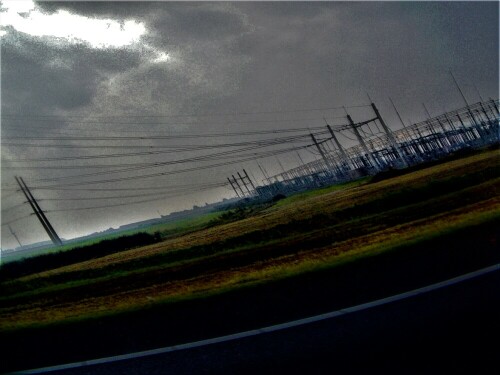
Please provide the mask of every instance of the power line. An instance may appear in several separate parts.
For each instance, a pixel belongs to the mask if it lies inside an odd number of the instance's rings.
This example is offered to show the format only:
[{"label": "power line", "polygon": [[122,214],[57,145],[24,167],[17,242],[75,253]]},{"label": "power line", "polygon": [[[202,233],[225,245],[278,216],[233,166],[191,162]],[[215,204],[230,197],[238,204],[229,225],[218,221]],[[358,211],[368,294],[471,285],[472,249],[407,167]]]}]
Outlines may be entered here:
[{"label": "power line", "polygon": [[[129,114],[104,116],[90,116],[90,118],[102,118],[100,119],[109,118],[165,118],[188,117],[199,117],[222,116],[236,116],[260,114],[292,113],[331,110],[339,110],[345,108],[356,108],[369,107],[369,105],[354,105],[349,107],[344,106],[313,108],[307,108],[288,110],[277,110],[242,112],[210,113],[175,114],[171,115],[133,115]],[[89,118],[89,116],[83,115],[60,116],[56,115],[38,115],[28,114],[30,115],[22,114],[24,115],[4,113],[2,116],[9,117],[25,118],[40,117],[72,118]]]},{"label": "power line", "polygon": [[10,224],[8,227],[11,233],[18,243],[21,248],[22,245],[18,237],[11,227]]},{"label": "power line", "polygon": [[28,143],[24,143],[2,142],[0,146],[19,147],[49,148],[60,148],[83,149],[111,149],[115,148],[118,149],[125,148],[129,149],[133,148],[144,149],[163,149],[167,148],[174,149],[170,152],[174,152],[190,150],[197,147],[203,148],[207,148],[216,147],[215,145],[184,145],[180,146],[172,145],[90,145],[68,144],[55,144],[57,143],[50,144]]},{"label": "power line", "polygon": [[[88,155],[69,156],[61,157],[37,158],[11,159],[7,159],[4,161],[13,162],[29,162],[75,160],[81,160],[90,159],[123,157],[156,155],[182,151],[197,151],[206,149],[221,148],[225,148],[245,146],[255,145],[260,147],[276,145],[277,144],[288,143],[308,137],[305,135],[296,135],[298,136],[293,136],[263,140],[257,140],[244,142],[220,144],[216,145],[188,145],[184,147],[182,146],[174,146],[175,150],[144,151],[140,152],[120,153],[110,154]],[[325,132],[319,132],[316,134],[322,134]]]},{"label": "power line", "polygon": [[[52,210],[43,210],[44,213],[51,213],[72,211],[91,210],[114,207],[134,205],[135,204],[151,202],[173,197],[184,195],[191,192],[198,192],[212,189],[215,187],[222,187],[228,184],[225,183],[218,183],[217,186],[209,186],[202,188],[198,187],[194,187],[191,189],[186,189],[185,191],[167,195],[163,194],[161,197],[150,199],[136,201],[123,203],[93,206],[88,207],[68,208]],[[2,223],[2,226],[8,225],[23,219],[31,217],[33,214],[28,215],[24,216]]]},{"label": "power line", "polygon": [[[274,155],[277,151],[264,151],[260,153],[253,153],[234,156],[234,152],[219,153],[218,155],[211,155],[208,157],[203,157],[180,160],[168,162],[160,162],[122,168],[120,169],[95,172],[84,174],[74,175],[41,179],[35,180],[40,182],[45,181],[54,181],[78,178],[113,174],[160,167],[164,166],[182,164],[190,162],[198,162],[209,161],[215,159],[222,159],[230,157],[234,162],[238,162],[237,158],[254,157],[252,158],[263,157],[266,155]],[[295,150],[295,148],[280,150],[279,154],[287,151],[285,150]],[[247,148],[247,150],[252,150],[258,147],[253,147],[251,148]]]},{"label": "power line", "polygon": [[165,176],[182,173],[196,171],[209,168],[224,166],[231,164],[254,160],[287,152],[303,149],[310,146],[303,146],[290,148],[278,151],[271,152],[271,151],[266,154],[262,154],[258,156],[254,156],[243,159],[224,161],[226,162],[217,163],[205,166],[200,166],[178,170],[142,175],[137,175],[112,179],[102,180],[98,180],[79,182],[61,184],[37,187],[35,188],[43,188],[52,187],[56,188],[62,186],[73,186],[88,185],[104,183],[127,181],[146,178]]},{"label": "power line", "polygon": [[[252,143],[263,145],[269,145],[281,142],[289,142],[295,139],[299,139],[307,135],[297,135],[297,136],[283,137],[269,140],[265,140],[253,141]],[[149,168],[161,165],[162,164],[156,163],[157,164],[144,165],[132,167],[128,167],[114,172],[112,173],[125,172],[140,169]],[[202,161],[203,159],[207,160],[211,157],[203,156],[201,157],[194,158],[188,161]],[[238,152],[245,151],[251,148],[248,148],[230,152]],[[100,157],[102,156],[83,156],[83,158],[89,158]],[[122,154],[117,154],[117,157],[121,157],[125,155]],[[97,175],[102,172],[96,172],[92,175]],[[74,178],[80,176],[71,176],[67,178]],[[325,131],[321,132],[316,133],[318,134],[326,133]],[[75,157],[66,157],[66,159],[70,159]],[[144,137],[133,137],[142,139]],[[36,161],[41,161],[39,157]],[[64,158],[58,158],[61,160]],[[216,157],[215,155],[211,158]],[[77,159],[81,157],[76,157]],[[178,162],[173,163],[179,163]]]},{"label": "power line", "polygon": [[[32,187],[32,190],[45,190],[52,191],[50,190],[63,191],[90,191],[94,192],[113,191],[138,191],[159,190],[157,189],[165,190],[166,188],[170,188],[174,189],[179,188],[181,189],[187,187],[193,186],[192,184],[184,185],[173,185],[165,187],[164,186],[160,187],[146,187],[124,188],[91,188],[69,187],[60,187],[56,188],[46,187]],[[207,187],[216,184],[218,185],[220,183],[213,183],[211,184],[203,184],[200,186]]]},{"label": "power line", "polygon": [[[14,191],[9,194],[6,195],[2,194],[1,197],[2,199],[6,199],[11,197],[15,195],[16,195],[19,190],[20,189],[14,189]],[[2,190],[4,190],[3,188]]]},{"label": "power line", "polygon": [[34,214],[30,214],[30,215],[23,216],[16,219],[11,220],[6,222],[2,222],[1,226],[5,226],[21,220],[31,217]]},{"label": "power line", "polygon": [[[266,123],[277,123],[300,122],[318,121],[324,118],[315,117],[313,118],[301,118],[279,119],[260,120],[230,121],[222,123],[221,121],[215,122],[204,122],[206,121],[190,122],[116,122],[86,121],[39,119],[7,118],[2,118],[3,122],[8,121],[23,121],[23,127],[21,128],[17,125],[2,124],[4,128],[13,130],[22,131],[28,129],[31,131],[36,130],[54,130],[56,125],[65,124],[96,125],[129,125],[138,126],[136,125],[159,126],[200,125],[206,126],[211,125],[251,124]],[[162,132],[159,130],[148,129],[132,130],[124,130],[116,129],[99,129],[99,132]],[[55,129],[58,131],[80,131],[91,132],[97,129],[88,129],[81,127],[66,127],[61,129]],[[25,126],[26,121],[37,123],[41,122],[54,124],[54,126]],[[345,118],[344,116],[328,116],[328,119],[336,119]]]},{"label": "power line", "polygon": [[[216,159],[236,158],[260,155],[256,152],[252,153],[240,154],[241,152],[254,150],[268,146],[253,146],[245,149],[226,151],[225,153],[202,155],[187,159],[183,159],[166,162],[153,162],[127,163],[105,164],[77,165],[73,165],[29,166],[19,166],[2,167],[5,169],[11,169],[16,170],[20,169],[39,170],[47,169],[56,170],[90,169],[107,169],[119,167],[123,169],[110,170],[72,176],[83,177],[113,173],[120,173],[134,170],[138,170],[158,167],[170,165],[185,164],[185,163],[210,161]],[[270,151],[262,151],[259,153],[265,153]],[[37,181],[41,181],[44,179],[40,179]]]},{"label": "power line", "polygon": [[[219,158],[225,155],[229,155],[257,148],[263,147],[282,142],[290,141],[294,139],[299,139],[305,136],[296,136],[279,138],[265,141],[256,141],[257,146],[244,148],[242,149],[229,151],[208,155],[200,156],[193,158],[168,162],[143,164],[136,166],[124,168],[108,172],[95,172],[82,175],[58,177],[46,179],[40,179],[37,181],[55,181],[63,179],[67,179],[84,177],[95,176],[103,174],[128,172],[133,170],[137,170],[162,166],[187,162],[202,161],[206,161],[215,158]],[[268,155],[273,155],[277,153],[273,150],[273,152],[265,152],[260,155],[256,154],[249,155],[252,158],[244,160],[250,160],[261,157],[265,157]],[[191,168],[182,170],[169,172],[168,174],[185,172],[198,170],[202,168]],[[166,173],[158,173],[160,174],[145,175],[148,177],[164,175]],[[277,152],[278,153],[286,152],[290,149],[287,149]],[[111,181],[122,181],[123,179],[115,179]],[[233,160],[232,163],[240,161],[238,160]],[[291,150],[301,149],[299,148],[292,148]],[[247,155],[240,155],[240,157],[246,157]],[[134,178],[142,178],[142,176],[138,176]],[[218,163],[214,166],[220,166]],[[325,132],[317,132],[321,134]],[[127,180],[132,178],[128,177]],[[102,181],[98,181],[100,184]]]},{"label": "power line", "polygon": [[[139,140],[165,140],[188,139],[216,137],[235,136],[269,134],[273,134],[288,131],[271,130],[273,131],[263,131],[241,132],[229,133],[231,132],[221,133],[189,134],[154,136],[84,136],[54,137],[50,136],[46,137],[30,136],[3,136],[4,139],[40,140],[55,141],[61,140],[64,141],[116,141]],[[299,131],[309,131],[309,129],[302,129]],[[316,127],[316,129],[320,129],[324,127]]]},{"label": "power line", "polygon": [[[193,189],[192,191],[179,193],[171,195],[165,195],[161,197],[143,200],[114,204],[106,205],[102,205],[87,207],[69,208],[49,210],[43,212],[51,213],[73,211],[90,210],[115,207],[126,206],[142,203],[146,203],[151,202],[162,200],[168,198],[176,197],[184,195],[187,193],[201,192],[201,191],[213,189],[214,188],[207,188],[203,189]],[[221,187],[228,184],[224,183]]]},{"label": "power line", "polygon": [[[100,197],[93,196],[89,197],[60,198],[50,198],[38,199],[39,202],[48,201],[73,201],[96,200],[108,200],[115,199],[134,198],[152,196],[156,196],[160,195],[164,196],[170,190],[165,190],[167,191],[163,191],[152,193],[146,193],[127,195],[119,195]],[[224,186],[227,183],[215,183],[210,185],[204,186],[196,185],[198,186],[187,186],[181,189],[170,191],[172,193],[176,193],[189,191],[203,189],[211,189]]]},{"label": "power line", "polygon": [[9,211],[15,208],[24,207],[22,206],[28,207],[24,205],[28,202],[24,202],[7,208],[2,208],[2,211],[1,209],[2,214],[5,212]]}]

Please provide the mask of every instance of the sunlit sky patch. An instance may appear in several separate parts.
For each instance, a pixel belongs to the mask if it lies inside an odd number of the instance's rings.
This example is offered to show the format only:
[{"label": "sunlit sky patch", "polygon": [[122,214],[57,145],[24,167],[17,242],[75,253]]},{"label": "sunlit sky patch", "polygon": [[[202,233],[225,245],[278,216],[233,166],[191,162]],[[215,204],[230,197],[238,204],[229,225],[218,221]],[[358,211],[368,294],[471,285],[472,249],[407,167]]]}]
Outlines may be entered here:
[{"label": "sunlit sky patch", "polygon": [[167,62],[171,60],[171,56],[167,53],[162,52],[158,53],[156,57],[156,58],[152,61],[156,63]]},{"label": "sunlit sky patch", "polygon": [[0,22],[3,29],[0,35],[5,35],[5,28],[10,26],[16,30],[37,37],[48,37],[61,38],[70,43],[87,43],[94,48],[120,48],[130,45],[139,41],[141,36],[145,34],[146,29],[143,23],[132,20],[125,20],[121,22],[110,19],[91,18],[70,13],[64,10],[60,10],[52,14],[46,14],[41,12],[32,1],[6,1],[2,3],[3,10],[0,14]]}]

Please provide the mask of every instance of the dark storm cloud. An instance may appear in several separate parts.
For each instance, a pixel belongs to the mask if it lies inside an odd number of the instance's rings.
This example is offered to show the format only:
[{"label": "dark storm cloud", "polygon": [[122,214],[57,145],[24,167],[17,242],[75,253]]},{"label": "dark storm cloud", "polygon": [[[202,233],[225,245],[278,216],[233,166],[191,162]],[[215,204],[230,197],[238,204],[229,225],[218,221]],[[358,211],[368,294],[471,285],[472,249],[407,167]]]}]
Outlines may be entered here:
[{"label": "dark storm cloud", "polygon": [[263,98],[257,106],[263,106],[271,95],[275,104],[286,108],[292,103],[305,107],[320,103],[350,104],[366,100],[365,91],[369,92],[382,107],[390,95],[404,102],[405,112],[415,120],[421,113],[420,102],[425,101],[446,106],[461,105],[448,72],[450,68],[461,78],[470,96],[476,96],[467,80],[473,79],[488,95],[497,96],[497,83],[489,77],[498,77],[498,5],[491,3],[478,6],[472,3],[402,3],[331,3],[316,5],[302,15],[302,8],[309,8],[303,3],[289,3],[280,8],[279,4],[242,5],[256,31],[238,39],[236,51],[252,51],[252,69],[242,85],[248,89],[245,94],[248,98],[239,102],[251,103],[251,98]]},{"label": "dark storm cloud", "polygon": [[85,67],[81,69],[70,69],[50,64],[57,61],[59,53],[49,48],[42,42],[21,36],[14,41],[10,38],[5,38],[2,44],[2,103],[6,112],[34,112],[58,109],[70,109],[90,103],[96,83],[96,78],[89,75],[90,68]]},{"label": "dark storm cloud", "polygon": [[212,4],[189,4],[185,6],[166,7],[165,12],[166,18],[159,20],[153,23],[153,29],[157,31],[159,37],[163,37],[180,43],[193,41],[195,40],[202,43],[208,40],[216,40],[231,36],[237,36],[246,30],[246,26],[242,14],[235,12],[233,6],[223,5],[214,7]]},{"label": "dark storm cloud", "polygon": [[71,110],[91,104],[99,83],[110,73],[124,71],[138,65],[140,60],[139,53],[122,50],[110,50],[96,51],[82,44],[78,45],[58,45],[11,30],[8,35],[2,39],[2,102],[3,110],[7,112],[36,113],[47,113],[58,109]]}]

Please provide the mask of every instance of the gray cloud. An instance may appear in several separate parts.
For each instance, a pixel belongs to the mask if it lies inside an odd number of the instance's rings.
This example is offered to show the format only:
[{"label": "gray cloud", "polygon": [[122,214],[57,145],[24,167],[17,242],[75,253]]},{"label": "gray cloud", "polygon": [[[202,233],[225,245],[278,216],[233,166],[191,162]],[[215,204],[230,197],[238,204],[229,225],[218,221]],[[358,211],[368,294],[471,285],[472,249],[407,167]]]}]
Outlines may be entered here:
[{"label": "gray cloud", "polygon": [[89,105],[93,98],[99,84],[109,73],[124,71],[138,65],[139,61],[139,53],[122,50],[107,50],[97,52],[84,45],[55,45],[12,30],[2,41],[2,88],[3,92],[2,103],[4,111],[9,112],[9,105],[17,113],[20,109],[24,113],[50,113],[57,109],[69,110]]},{"label": "gray cloud", "polygon": [[[145,65],[125,73],[118,81],[123,82],[138,82],[132,87],[123,87],[118,90],[136,93],[127,97],[140,104],[143,112],[154,111],[159,105],[147,105],[157,100],[168,102],[168,108],[160,106],[160,110],[186,110],[201,109],[222,98],[234,94],[234,90],[239,88],[240,72],[244,69],[250,58],[248,53],[240,51],[233,53],[235,42],[252,30],[245,15],[230,3],[166,3],[150,2],[142,3],[126,2],[122,3],[110,2],[39,2],[38,6],[50,13],[62,9],[90,17],[140,20],[146,23],[148,34],[143,37],[143,42],[148,46],[171,54],[178,61],[172,67],[150,66]],[[105,101],[110,105],[108,98],[101,98],[99,102]],[[149,102],[143,101],[144,97],[149,97]],[[141,91],[141,87],[147,92]]]},{"label": "gray cloud", "polygon": [[[58,60],[53,50],[48,50],[44,44],[21,36],[17,40],[7,37],[2,44],[2,75],[3,103],[5,111],[10,111],[6,106],[12,106],[13,111],[36,112],[61,108],[70,109],[89,103],[97,80],[89,75],[90,69],[74,66],[74,61],[64,62],[60,59],[60,64],[72,64],[71,68],[56,64]],[[79,86],[80,90],[74,90]]]}]

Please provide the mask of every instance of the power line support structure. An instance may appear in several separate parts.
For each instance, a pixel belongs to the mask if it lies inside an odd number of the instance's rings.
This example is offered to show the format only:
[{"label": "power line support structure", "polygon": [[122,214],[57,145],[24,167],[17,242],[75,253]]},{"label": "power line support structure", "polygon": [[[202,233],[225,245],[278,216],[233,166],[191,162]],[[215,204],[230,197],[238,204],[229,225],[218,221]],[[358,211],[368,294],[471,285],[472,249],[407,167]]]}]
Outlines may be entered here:
[{"label": "power line support structure", "polygon": [[234,175],[232,175],[233,179],[234,182],[237,187],[240,191],[241,193],[241,197],[243,198],[245,197],[245,193],[240,185]]},{"label": "power line support structure", "polygon": [[375,104],[372,101],[371,106],[375,114],[383,128],[392,147],[397,154],[399,159],[404,167],[408,167],[408,162],[406,159],[404,154],[399,146],[398,142],[396,141],[392,132],[386,124],[384,120],[382,118]]},{"label": "power line support structure", "polygon": [[270,179],[267,173],[263,167],[264,166],[261,166],[258,162],[257,164],[260,170],[264,177],[264,179],[268,182],[266,183],[270,183]]},{"label": "power line support structure", "polygon": [[[341,161],[343,172],[349,171],[348,170],[348,165],[349,159],[344,149],[338,140],[337,136],[336,135],[329,124],[327,122],[326,125],[340,153],[341,157]],[[325,121],[326,123],[326,119],[324,119]]]},{"label": "power line support structure", "polygon": [[256,190],[256,188],[254,184],[250,178],[248,174],[245,169],[243,169],[244,175],[245,173],[246,178],[252,187],[255,192]]},{"label": "power line support structure", "polygon": [[231,186],[235,192],[238,198],[241,198],[240,195],[236,189],[233,183],[229,177],[227,178]]},{"label": "power line support structure", "polygon": [[19,239],[16,234],[13,230],[9,224],[8,227],[11,233],[18,243],[21,248],[22,246],[22,245]]},{"label": "power line support structure", "polygon": [[369,160],[372,166],[377,172],[379,171],[379,167],[372,154],[368,149],[365,142],[364,141],[360,134],[356,125],[349,114],[347,114],[347,118],[351,127],[352,128],[355,135],[362,148]]},{"label": "power line support structure", "polygon": [[15,178],[32,209],[54,244],[59,246],[63,244],[61,240],[54,229],[42,210],[41,209],[36,200],[31,193],[31,192],[22,178],[16,176]]},{"label": "power line support structure", "polygon": [[312,133],[310,133],[310,136],[314,144],[318,150],[322,157],[329,171],[331,171],[333,170],[333,166],[331,164],[329,160],[326,156],[323,150],[320,146],[316,139]]},{"label": "power line support structure", "polygon": [[252,193],[248,187],[248,185],[246,181],[244,179],[238,171],[237,173],[238,175],[243,186],[244,184],[245,188],[247,191],[250,197],[251,195],[252,197]]}]

